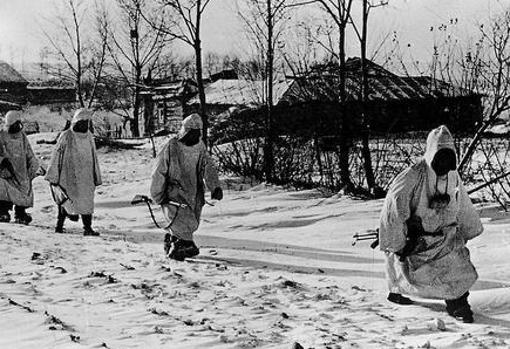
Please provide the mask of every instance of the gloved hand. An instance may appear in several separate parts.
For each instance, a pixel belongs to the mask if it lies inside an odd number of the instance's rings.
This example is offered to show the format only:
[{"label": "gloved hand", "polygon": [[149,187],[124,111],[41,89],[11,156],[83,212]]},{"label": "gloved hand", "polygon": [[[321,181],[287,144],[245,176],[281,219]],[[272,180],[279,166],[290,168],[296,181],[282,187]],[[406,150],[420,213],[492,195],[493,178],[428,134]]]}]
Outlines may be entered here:
[{"label": "gloved hand", "polygon": [[407,233],[408,237],[416,236],[420,236],[423,235],[424,231],[421,218],[418,216],[412,216],[406,221],[407,229]]},{"label": "gloved hand", "polygon": [[4,158],[0,164],[0,166],[5,167],[3,168],[7,168],[12,167],[12,165],[9,159],[8,158]]},{"label": "gloved hand", "polygon": [[46,173],[46,171],[41,165],[37,170],[35,174],[37,176],[44,176]]},{"label": "gloved hand", "polygon": [[1,167],[6,169],[10,174],[13,177],[15,177],[15,173],[14,168],[11,161],[7,158],[4,158],[0,164]]},{"label": "gloved hand", "polygon": [[423,242],[422,236],[424,235],[425,231],[423,227],[421,218],[418,216],[412,216],[406,221],[407,229],[407,236],[406,243],[403,249],[395,253],[399,258],[401,262],[405,261],[405,258],[413,254],[413,252],[417,251],[418,247],[423,248],[424,240]]},{"label": "gloved hand", "polygon": [[218,188],[215,188],[211,195],[211,199],[215,200],[219,200],[218,201],[223,199],[223,192],[221,188],[220,187],[216,187]]}]

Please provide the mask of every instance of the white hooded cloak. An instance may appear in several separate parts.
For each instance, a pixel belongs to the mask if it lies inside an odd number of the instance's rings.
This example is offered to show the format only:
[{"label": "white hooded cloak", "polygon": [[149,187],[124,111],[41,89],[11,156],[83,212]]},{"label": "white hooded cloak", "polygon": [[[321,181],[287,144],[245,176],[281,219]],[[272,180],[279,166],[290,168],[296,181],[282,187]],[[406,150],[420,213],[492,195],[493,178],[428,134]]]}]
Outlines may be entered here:
[{"label": "white hooded cloak", "polygon": [[[451,171],[443,178],[437,177],[431,166],[432,161],[439,150],[445,148],[455,150],[452,135],[444,125],[432,131],[428,136],[426,153],[421,160],[397,176],[391,186],[384,203],[380,219],[380,249],[386,252],[387,262],[387,275],[390,292],[436,299],[456,299],[469,290],[477,279],[477,273],[470,260],[469,251],[466,246],[467,241],[481,234],[483,230],[482,224],[457,171]],[[407,230],[406,221],[413,216],[421,218],[423,227],[426,232],[441,233],[435,236],[422,236],[421,240],[426,244],[416,251],[401,262],[395,252],[401,251],[406,244]],[[451,200],[445,209],[429,209],[429,201],[437,191],[449,194]]]},{"label": "white hooded cloak", "polygon": [[18,121],[21,121],[21,114],[17,111],[9,111],[5,117],[4,129],[0,130],[0,162],[7,158],[13,166],[14,173],[12,173],[5,168],[0,169],[0,200],[10,202],[21,207],[32,207],[34,200],[32,186],[32,180],[37,176],[36,174],[39,167],[39,162],[35,156],[26,134],[22,131],[11,135],[8,131],[9,127]]},{"label": "white hooded cloak", "polygon": [[73,127],[79,120],[90,120],[91,116],[91,112],[85,109],[80,109],[76,111],[71,124],[71,128],[63,132],[60,136],[52,156],[50,165],[47,171],[45,179],[54,185],[58,185],[66,194],[69,199],[62,203],[68,214],[75,214],[88,215],[94,213],[94,199],[95,187],[101,184],[101,174],[93,135],[89,130],[85,133],[80,133],[73,131]]},{"label": "white hooded cloak", "polygon": [[[192,114],[184,120],[178,136],[169,140],[157,157],[155,168],[152,175],[151,190],[151,195],[155,202],[162,205],[163,212],[168,222],[166,229],[179,238],[192,241],[194,232],[198,229],[202,210],[205,202],[205,184],[210,191],[220,186],[216,167],[209,155],[205,145],[201,140],[195,146],[187,146],[178,141],[193,129],[202,129],[202,122],[199,114]],[[184,205],[179,207],[174,204]]]}]

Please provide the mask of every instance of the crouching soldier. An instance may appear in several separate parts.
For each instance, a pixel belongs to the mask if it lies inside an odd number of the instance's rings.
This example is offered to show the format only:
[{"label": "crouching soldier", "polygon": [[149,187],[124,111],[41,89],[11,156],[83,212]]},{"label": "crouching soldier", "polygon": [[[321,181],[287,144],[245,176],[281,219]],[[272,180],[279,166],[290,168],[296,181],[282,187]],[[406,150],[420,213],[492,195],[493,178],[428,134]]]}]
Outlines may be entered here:
[{"label": "crouching soldier", "polygon": [[101,184],[101,175],[92,129],[91,119],[92,113],[85,109],[79,109],[75,113],[71,123],[71,127],[61,134],[56,145],[45,179],[50,183],[52,193],[58,208],[58,214],[55,233],[64,233],[64,223],[67,216],[72,220],[78,220],[78,215],[81,215],[85,236],[95,236],[100,235],[92,229],[92,217],[94,210],[94,198],[95,188]]},{"label": "crouching soldier", "polygon": [[201,139],[202,131],[202,120],[198,114],[192,114],[183,120],[182,127],[177,137],[170,139],[158,156],[156,165],[152,175],[151,190],[151,195],[155,202],[161,205],[163,212],[168,223],[164,244],[165,253],[170,259],[181,260],[198,255],[199,251],[193,240],[193,233],[198,229],[202,210],[205,203],[205,194],[204,181],[208,189],[212,191],[211,199],[220,200],[224,197],[219,183],[217,171]]},{"label": "crouching soldier", "polygon": [[5,117],[4,127],[0,132],[0,222],[10,222],[11,218],[9,211],[14,207],[14,217],[16,223],[28,224],[32,221],[32,217],[26,212],[26,208],[33,206],[34,199],[32,187],[32,180],[39,175],[44,174],[41,169],[26,135],[23,130],[20,112],[16,111],[8,111]]},{"label": "crouching soldier", "polygon": [[452,316],[467,323],[473,322],[473,315],[468,302],[469,290],[478,278],[477,273],[471,261],[466,242],[482,233],[483,229],[480,219],[472,204],[456,169],[456,155],[452,135],[444,125],[431,131],[427,139],[426,153],[422,159],[397,176],[391,186],[386,198],[381,215],[379,232],[381,249],[386,252],[387,262],[387,275],[390,292],[387,300],[400,304],[411,304],[412,300],[403,295],[445,300],[447,312]]}]

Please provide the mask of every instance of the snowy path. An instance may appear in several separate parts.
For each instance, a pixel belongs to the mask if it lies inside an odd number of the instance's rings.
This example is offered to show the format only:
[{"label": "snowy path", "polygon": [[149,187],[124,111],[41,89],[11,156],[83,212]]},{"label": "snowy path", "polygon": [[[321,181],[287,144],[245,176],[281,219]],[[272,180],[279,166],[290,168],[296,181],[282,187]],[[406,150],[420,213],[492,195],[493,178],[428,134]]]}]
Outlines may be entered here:
[{"label": "snowy path", "polygon": [[[19,227],[14,231],[1,230],[0,308],[1,348],[32,348],[36,344],[42,348],[100,348],[104,342],[107,348],[157,348],[166,346],[189,348],[274,347],[290,348],[292,342],[297,341],[306,347],[336,348],[343,347],[375,348],[426,347],[430,343],[435,347],[507,347],[510,336],[510,321],[498,319],[497,315],[510,313],[508,292],[497,290],[473,292],[473,303],[477,312],[475,325],[464,325],[446,316],[442,304],[435,302],[422,302],[417,306],[399,307],[386,302],[379,283],[370,285],[370,281],[350,276],[338,277],[326,275],[295,273],[267,268],[231,266],[227,263],[179,263],[162,259],[159,246],[152,244],[137,244],[109,237],[87,238],[74,234],[59,236],[30,227]],[[446,331],[438,330],[437,321],[445,323]],[[31,308],[32,313],[20,306]],[[486,308],[478,309],[478,303]]]},{"label": "snowy path", "polygon": [[[147,193],[150,160],[144,151],[102,153],[106,183],[98,190],[95,226],[104,234],[98,238],[84,238],[77,223],[68,223],[69,235],[52,234],[55,212],[45,183],[40,179],[35,180],[36,205],[33,211],[34,223],[45,228],[0,224],[0,348],[240,348],[263,347],[291,348],[296,341],[309,348],[510,348],[510,259],[510,224],[508,216],[488,210],[482,213],[494,219],[486,225],[486,232],[469,246],[481,278],[471,296],[476,323],[471,325],[462,324],[447,316],[442,303],[422,300],[410,307],[400,307],[387,302],[381,252],[369,249],[367,242],[351,247],[353,233],[373,228],[376,224],[381,202],[365,202],[333,197],[328,199],[314,191],[295,192],[261,186],[249,189],[231,184],[223,202],[214,207],[206,207],[203,223],[197,237],[203,256],[218,262],[180,263],[167,260],[162,257],[162,232],[153,228],[146,208],[129,206],[134,193]],[[37,151],[44,155],[50,150],[41,146]]]}]

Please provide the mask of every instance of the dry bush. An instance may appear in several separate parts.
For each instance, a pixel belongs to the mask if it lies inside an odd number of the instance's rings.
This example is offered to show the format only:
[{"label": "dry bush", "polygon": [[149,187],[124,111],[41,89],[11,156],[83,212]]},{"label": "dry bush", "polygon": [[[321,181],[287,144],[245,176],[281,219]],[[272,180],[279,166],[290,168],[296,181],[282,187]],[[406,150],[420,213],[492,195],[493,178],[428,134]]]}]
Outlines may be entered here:
[{"label": "dry bush", "polygon": [[224,173],[250,178],[252,177],[258,180],[262,180],[263,176],[263,140],[260,138],[248,138],[246,139],[240,140],[216,146],[213,147],[212,152],[218,162],[219,169]]}]

